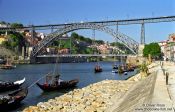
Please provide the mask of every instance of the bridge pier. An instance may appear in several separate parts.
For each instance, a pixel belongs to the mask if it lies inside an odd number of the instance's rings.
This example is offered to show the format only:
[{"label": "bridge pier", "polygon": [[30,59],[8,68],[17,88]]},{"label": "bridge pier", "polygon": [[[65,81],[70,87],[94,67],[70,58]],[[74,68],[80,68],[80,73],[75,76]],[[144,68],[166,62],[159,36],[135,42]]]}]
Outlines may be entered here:
[{"label": "bridge pier", "polygon": [[31,46],[35,45],[34,44],[34,35],[35,29],[33,25],[32,26],[31,34],[32,40],[32,44],[31,42],[32,45]]},{"label": "bridge pier", "polygon": [[138,56],[143,56],[143,50],[145,45],[144,44],[140,44],[138,50]]},{"label": "bridge pier", "polygon": [[138,50],[138,54],[139,56],[143,56],[143,51],[145,44],[145,26],[144,22],[142,22],[141,27],[141,40]]},{"label": "bridge pier", "polygon": [[143,44],[144,46],[145,42],[145,26],[144,21],[141,25],[141,44]]},{"label": "bridge pier", "polygon": [[30,64],[35,64],[36,62],[36,57],[30,56]]},{"label": "bridge pier", "polygon": [[51,33],[53,33],[53,26],[51,26]]}]

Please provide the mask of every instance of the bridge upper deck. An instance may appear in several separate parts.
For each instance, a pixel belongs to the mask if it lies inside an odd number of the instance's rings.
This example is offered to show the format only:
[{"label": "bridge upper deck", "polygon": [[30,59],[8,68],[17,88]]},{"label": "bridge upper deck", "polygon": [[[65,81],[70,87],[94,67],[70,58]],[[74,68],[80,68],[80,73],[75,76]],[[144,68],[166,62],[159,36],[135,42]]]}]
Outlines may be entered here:
[{"label": "bridge upper deck", "polygon": [[122,25],[136,24],[149,23],[167,22],[170,22],[175,21],[175,16],[164,16],[160,17],[156,17],[148,18],[132,19],[120,20],[104,21],[98,21],[88,22],[70,23],[60,24],[56,24],[40,25],[32,25],[19,28],[4,27],[0,27],[0,30],[12,31],[16,30],[14,31],[20,30],[18,31],[23,30],[32,30],[34,28],[36,30],[40,30],[53,29],[57,29],[61,28],[75,24],[97,24],[107,26]]}]

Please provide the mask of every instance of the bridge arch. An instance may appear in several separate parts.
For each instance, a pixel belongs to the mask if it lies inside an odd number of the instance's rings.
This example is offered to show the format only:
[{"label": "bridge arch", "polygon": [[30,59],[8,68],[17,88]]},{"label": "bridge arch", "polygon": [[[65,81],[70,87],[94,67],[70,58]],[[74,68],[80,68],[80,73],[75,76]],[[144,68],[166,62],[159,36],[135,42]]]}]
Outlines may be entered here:
[{"label": "bridge arch", "polygon": [[83,29],[92,29],[105,32],[108,34],[110,34],[112,37],[116,38],[120,41],[135,54],[137,54],[138,48],[139,43],[134,40],[126,35],[120,32],[116,32],[112,29],[106,26],[101,25],[93,23],[77,23],[79,24],[65,25],[65,27],[61,28],[50,34],[46,37],[40,42],[35,46],[33,48],[32,52],[32,56],[35,57],[40,50],[49,43],[53,42],[55,39],[61,36],[66,33],[68,33],[76,30]]}]

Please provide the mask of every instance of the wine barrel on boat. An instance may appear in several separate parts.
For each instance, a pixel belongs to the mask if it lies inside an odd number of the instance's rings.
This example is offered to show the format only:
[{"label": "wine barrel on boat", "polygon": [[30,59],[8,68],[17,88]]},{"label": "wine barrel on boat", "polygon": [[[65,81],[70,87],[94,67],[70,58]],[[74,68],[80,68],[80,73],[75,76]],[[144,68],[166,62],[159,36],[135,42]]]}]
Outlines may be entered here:
[{"label": "wine barrel on boat", "polygon": [[63,89],[66,89],[75,87],[76,85],[79,81],[78,79],[72,79],[74,80],[67,81],[63,81],[56,83],[49,84],[47,83],[44,84],[36,83],[38,87],[44,91],[51,91]]},{"label": "wine barrel on boat", "polygon": [[9,109],[14,108],[18,106],[22,100],[26,97],[28,93],[28,89],[26,88],[21,89],[23,88],[19,89],[9,94],[5,95],[0,95],[0,108],[1,112],[3,110],[11,110]]},{"label": "wine barrel on boat", "polygon": [[23,80],[20,80],[13,82],[0,81],[0,92],[8,91],[17,89],[25,82],[25,78],[21,79]]}]

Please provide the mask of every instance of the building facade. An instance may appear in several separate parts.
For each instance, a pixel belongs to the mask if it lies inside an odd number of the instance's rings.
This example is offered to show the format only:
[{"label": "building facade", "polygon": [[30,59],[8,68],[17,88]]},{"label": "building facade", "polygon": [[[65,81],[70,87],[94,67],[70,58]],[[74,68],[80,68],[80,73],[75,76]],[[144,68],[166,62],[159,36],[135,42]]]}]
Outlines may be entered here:
[{"label": "building facade", "polygon": [[163,59],[166,60],[175,61],[175,33],[171,34],[170,34],[168,38],[168,40],[163,41],[159,42],[160,48],[161,46],[161,51],[163,55]]}]

